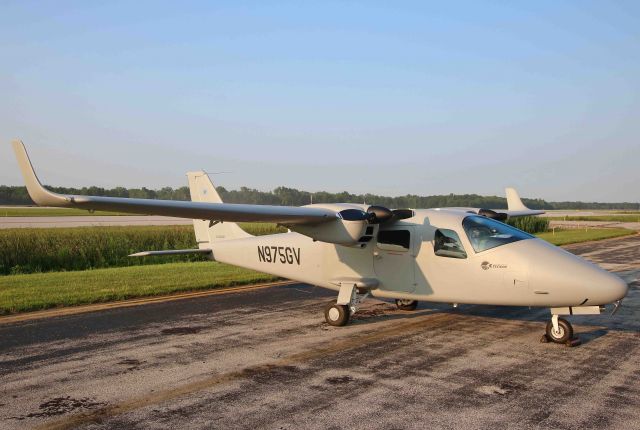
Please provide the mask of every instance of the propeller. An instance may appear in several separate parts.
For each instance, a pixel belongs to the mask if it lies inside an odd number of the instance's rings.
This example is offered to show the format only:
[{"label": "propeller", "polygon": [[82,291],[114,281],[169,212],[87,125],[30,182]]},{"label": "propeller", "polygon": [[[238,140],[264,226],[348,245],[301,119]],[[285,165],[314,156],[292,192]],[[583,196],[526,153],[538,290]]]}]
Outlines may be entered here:
[{"label": "propeller", "polygon": [[381,224],[391,220],[394,216],[393,212],[389,209],[385,207],[379,206],[370,206],[367,210],[369,224]]},{"label": "propeller", "polygon": [[504,221],[507,220],[508,216],[506,213],[502,213],[496,212],[490,209],[479,209],[478,211],[478,215],[493,219],[500,221]]},{"label": "propeller", "polygon": [[368,220],[369,224],[382,224],[387,222],[400,220],[410,218],[414,216],[414,211],[410,209],[401,209],[391,210],[385,207],[379,206],[370,206],[367,210],[368,216]]},{"label": "propeller", "polygon": [[340,216],[343,220],[352,221],[366,221],[370,224],[381,224],[393,221],[410,218],[414,216],[414,211],[410,209],[401,209],[391,210],[382,206],[374,206],[369,206],[366,212],[358,209],[347,209],[340,211]]}]

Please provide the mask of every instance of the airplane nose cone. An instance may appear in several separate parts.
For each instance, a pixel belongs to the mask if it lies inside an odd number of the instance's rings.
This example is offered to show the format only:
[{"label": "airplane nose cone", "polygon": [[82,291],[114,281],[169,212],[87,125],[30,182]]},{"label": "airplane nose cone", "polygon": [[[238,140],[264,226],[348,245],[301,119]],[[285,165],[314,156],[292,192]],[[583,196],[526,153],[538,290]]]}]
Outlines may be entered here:
[{"label": "airplane nose cone", "polygon": [[579,257],[575,257],[574,263],[571,267],[570,273],[574,275],[576,286],[579,290],[583,291],[588,301],[585,305],[603,305],[612,303],[625,297],[628,291],[628,287],[626,282],[614,274],[605,270],[600,267],[585,260]]},{"label": "airplane nose cone", "polygon": [[589,305],[602,305],[612,303],[625,297],[628,291],[628,286],[626,282],[617,276],[581,258],[559,248],[548,244],[537,242],[532,249],[536,262],[532,266],[532,286],[539,291],[548,291],[549,297],[562,303],[575,306],[580,304]]},{"label": "airplane nose cone", "polygon": [[623,298],[627,295],[628,291],[628,284],[622,279],[614,274],[608,273],[608,278],[602,287],[603,290],[606,290],[605,297],[605,303],[610,303],[614,302]]}]

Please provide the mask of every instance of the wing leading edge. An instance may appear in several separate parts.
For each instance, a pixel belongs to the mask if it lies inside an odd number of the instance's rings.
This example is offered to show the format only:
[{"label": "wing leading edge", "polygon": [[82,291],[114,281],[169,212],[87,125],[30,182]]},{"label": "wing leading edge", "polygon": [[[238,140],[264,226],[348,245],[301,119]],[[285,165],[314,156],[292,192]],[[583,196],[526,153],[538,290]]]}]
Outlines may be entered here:
[{"label": "wing leading edge", "polygon": [[17,139],[12,144],[30,196],[35,203],[40,206],[65,207],[92,210],[103,210],[124,212],[137,214],[160,215],[191,219],[199,219],[215,221],[254,222],[272,222],[286,225],[317,224],[333,221],[339,217],[338,213],[332,210],[319,208],[219,203],[211,203],[165,200],[106,197],[99,196],[65,195],[52,192],[43,187],[37,177],[29,158],[24,144]]}]

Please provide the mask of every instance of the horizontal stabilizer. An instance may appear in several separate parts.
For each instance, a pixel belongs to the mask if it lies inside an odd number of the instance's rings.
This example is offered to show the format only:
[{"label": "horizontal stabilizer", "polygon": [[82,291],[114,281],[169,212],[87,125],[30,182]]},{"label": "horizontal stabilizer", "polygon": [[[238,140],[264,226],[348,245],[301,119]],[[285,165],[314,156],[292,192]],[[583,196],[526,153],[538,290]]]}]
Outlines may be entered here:
[{"label": "horizontal stabilizer", "polygon": [[193,254],[209,254],[213,251],[210,249],[185,249],[183,250],[173,250],[151,251],[146,251],[135,253],[128,256],[130,257],[158,256],[174,255]]}]

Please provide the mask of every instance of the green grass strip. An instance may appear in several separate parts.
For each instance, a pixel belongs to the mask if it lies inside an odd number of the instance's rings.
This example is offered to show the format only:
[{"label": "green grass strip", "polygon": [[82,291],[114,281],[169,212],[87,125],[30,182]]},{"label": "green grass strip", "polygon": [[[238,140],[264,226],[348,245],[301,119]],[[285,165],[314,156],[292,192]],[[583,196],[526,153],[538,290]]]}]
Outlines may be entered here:
[{"label": "green grass strip", "polygon": [[589,228],[587,229],[564,229],[562,230],[556,229],[555,234],[552,232],[548,232],[536,234],[536,236],[558,246],[562,245],[607,239],[629,235],[636,234],[636,232],[632,230],[617,228]]},{"label": "green grass strip", "polygon": [[86,271],[66,272],[4,276],[0,277],[0,315],[53,308],[114,301],[140,297],[164,295],[179,292],[205,290],[277,280],[274,276],[215,262],[195,262],[193,263],[171,263],[159,265],[90,270]]},{"label": "green grass strip", "polygon": [[572,216],[556,217],[558,216],[547,217],[545,218],[551,221],[586,221],[609,222],[640,222],[640,214],[623,214],[615,215],[605,215],[583,216]]}]

